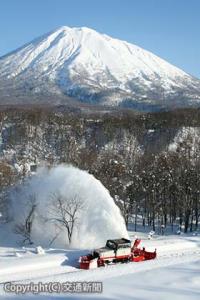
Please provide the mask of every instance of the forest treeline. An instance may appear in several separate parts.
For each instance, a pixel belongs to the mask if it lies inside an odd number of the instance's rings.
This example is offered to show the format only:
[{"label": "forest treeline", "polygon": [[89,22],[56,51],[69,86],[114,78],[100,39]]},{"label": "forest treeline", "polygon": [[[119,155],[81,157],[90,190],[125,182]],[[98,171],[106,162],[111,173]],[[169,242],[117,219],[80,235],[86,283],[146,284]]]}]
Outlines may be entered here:
[{"label": "forest treeline", "polygon": [[180,226],[185,232],[198,230],[200,214],[200,139],[198,138],[200,130],[200,109],[183,109],[166,112],[146,113],[137,113],[129,110],[109,112],[84,112],[65,110],[61,107],[53,108],[38,107],[24,108],[11,107],[0,110],[0,186],[1,190],[0,209],[6,221],[7,192],[9,188],[22,180],[31,173],[31,166],[37,167],[42,164],[54,165],[60,163],[70,163],[93,174],[97,178],[106,186],[120,208],[127,224],[133,221],[136,231],[142,219],[142,226],[150,226],[154,231],[170,225],[172,230],[176,230]]}]

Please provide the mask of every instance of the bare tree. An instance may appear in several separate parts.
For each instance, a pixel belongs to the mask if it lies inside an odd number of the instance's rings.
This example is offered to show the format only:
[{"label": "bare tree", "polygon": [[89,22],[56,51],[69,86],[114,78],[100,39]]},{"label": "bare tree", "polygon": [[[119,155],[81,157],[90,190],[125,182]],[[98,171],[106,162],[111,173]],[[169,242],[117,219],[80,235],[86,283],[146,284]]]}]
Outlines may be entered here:
[{"label": "bare tree", "polygon": [[[76,195],[73,197],[63,196],[59,194],[61,193],[55,193],[53,194],[52,195],[53,203],[49,211],[50,219],[49,217],[48,221],[55,221],[57,226],[58,226],[62,229],[63,228],[67,231],[67,235],[69,243],[70,245],[72,238],[73,232],[78,220],[78,215],[79,211],[83,208],[83,204],[80,198]],[[55,237],[54,236],[53,241],[57,238],[59,234],[57,233]]]},{"label": "bare tree", "polygon": [[22,242],[22,244],[25,244],[27,241],[30,245],[31,244],[33,243],[31,239],[32,227],[35,214],[35,210],[37,206],[36,203],[36,199],[35,195],[32,195],[29,197],[30,199],[29,205],[30,207],[28,211],[27,215],[24,220],[23,222],[16,224],[15,228],[14,230],[16,234],[19,234],[23,236],[24,238],[24,240]]}]

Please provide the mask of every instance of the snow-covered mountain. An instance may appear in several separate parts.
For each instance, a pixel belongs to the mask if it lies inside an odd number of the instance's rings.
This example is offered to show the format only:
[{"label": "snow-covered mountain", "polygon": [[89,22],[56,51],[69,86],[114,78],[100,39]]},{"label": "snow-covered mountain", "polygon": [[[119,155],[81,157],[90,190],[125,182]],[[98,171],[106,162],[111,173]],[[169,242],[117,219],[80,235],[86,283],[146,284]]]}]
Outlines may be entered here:
[{"label": "snow-covered mountain", "polygon": [[51,101],[51,95],[57,96],[53,98],[56,103],[65,102],[65,96],[71,96],[87,103],[116,106],[126,106],[128,107],[147,106],[171,106],[199,105],[200,101],[200,81],[151,53],[137,46],[121,40],[115,39],[85,27],[79,28],[70,28],[65,26],[36,39],[13,52],[5,56],[0,58],[0,99],[1,103],[16,101],[20,100],[22,96],[25,97],[25,101],[29,103],[34,101],[45,102],[48,95],[48,101]]}]

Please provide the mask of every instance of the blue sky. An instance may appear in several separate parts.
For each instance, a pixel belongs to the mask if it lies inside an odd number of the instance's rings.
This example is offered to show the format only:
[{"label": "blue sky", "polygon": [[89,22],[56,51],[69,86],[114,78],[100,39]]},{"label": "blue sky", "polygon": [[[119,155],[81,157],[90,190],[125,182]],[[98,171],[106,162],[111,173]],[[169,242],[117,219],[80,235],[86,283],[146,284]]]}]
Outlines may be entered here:
[{"label": "blue sky", "polygon": [[124,39],[156,54],[200,79],[200,0],[97,0],[1,0],[0,5],[0,56],[5,54],[15,49],[34,38],[63,25],[74,27],[86,26],[120,39]]}]

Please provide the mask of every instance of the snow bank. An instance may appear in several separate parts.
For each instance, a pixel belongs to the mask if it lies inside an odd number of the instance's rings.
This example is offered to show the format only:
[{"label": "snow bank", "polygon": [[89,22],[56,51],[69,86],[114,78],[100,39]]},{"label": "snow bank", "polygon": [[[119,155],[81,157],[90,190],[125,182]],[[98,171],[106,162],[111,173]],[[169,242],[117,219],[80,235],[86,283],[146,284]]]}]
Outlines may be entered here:
[{"label": "snow bank", "polygon": [[37,173],[25,184],[21,185],[16,192],[12,194],[12,209],[11,213],[13,218],[12,226],[16,229],[16,224],[22,224],[30,210],[32,204],[36,205],[33,222],[31,239],[35,244],[39,244],[44,247],[65,247],[69,244],[67,236],[67,231],[62,227],[60,222],[57,222],[51,212],[55,210],[55,199],[54,195],[59,195],[64,199],[69,199],[78,198],[81,203],[81,206],[77,214],[77,218],[74,229],[71,243],[71,247],[78,248],[91,248],[104,245],[105,241],[110,238],[128,237],[124,221],[119,209],[115,204],[107,189],[96,179],[85,171],[83,171],[71,166],[60,165],[50,169],[45,168],[39,169]]}]

